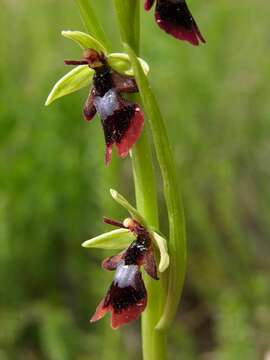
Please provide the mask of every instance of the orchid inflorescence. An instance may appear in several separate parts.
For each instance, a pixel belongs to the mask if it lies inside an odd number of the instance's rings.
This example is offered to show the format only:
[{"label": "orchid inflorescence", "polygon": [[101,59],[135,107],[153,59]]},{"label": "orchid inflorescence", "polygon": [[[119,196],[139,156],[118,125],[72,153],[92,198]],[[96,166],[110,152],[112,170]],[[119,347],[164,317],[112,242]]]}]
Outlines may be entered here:
[{"label": "orchid inflorescence", "polygon": [[[128,93],[134,93],[138,92],[138,88],[134,79],[132,70],[128,56],[124,53],[106,54],[106,49],[100,42],[89,35],[78,31],[63,31],[62,35],[73,40],[77,43],[84,49],[82,59],[78,60],[65,60],[65,65],[74,65],[77,67],[71,71],[58,81],[47,98],[46,105],[48,105],[58,98],[78,90],[90,84],[92,79],[93,85],[91,88],[83,110],[84,118],[89,121],[98,113],[101,119],[104,132],[106,147],[105,163],[108,164],[111,158],[112,146],[115,145],[118,151],[119,157],[126,157],[129,151],[139,138],[144,122],[144,117],[139,105],[125,99],[122,95]],[[194,45],[198,45],[199,41],[205,42],[194,19],[191,14],[184,0],[156,0],[155,12],[155,16],[157,24],[168,33],[178,39],[187,41]],[[150,10],[154,4],[155,0],[145,0],[145,10]],[[146,74],[149,72],[149,67],[146,62],[140,59],[141,64]]]},{"label": "orchid inflorescence", "polygon": [[108,311],[112,311],[112,319],[111,324],[114,329],[137,318],[145,308],[147,301],[147,295],[145,286],[142,277],[140,266],[143,266],[145,270],[153,279],[158,280],[156,264],[153,251],[151,237],[148,231],[134,219],[130,218],[125,219],[122,224],[107,218],[104,218],[104,222],[110,224],[128,229],[132,233],[137,237],[128,247],[128,248],[119,254],[109,257],[102,262],[103,268],[110,271],[115,270],[116,272],[112,283],[105,297],[98,306],[95,313],[91,318],[91,322],[96,321],[105,315]]},{"label": "orchid inflorescence", "polygon": [[[111,158],[112,146],[115,145],[118,151],[119,157],[126,157],[132,147],[139,137],[143,127],[144,121],[144,117],[139,105],[124,98],[122,94],[138,92],[137,85],[132,75],[132,71],[127,65],[130,63],[126,54],[115,54],[105,55],[105,50],[99,42],[85,33],[68,31],[61,34],[79,43],[83,49],[82,59],[78,60],[65,60],[65,65],[75,65],[76,67],[56,84],[47,98],[46,106],[59,97],[75,91],[87,85],[92,81],[93,84],[91,88],[83,109],[83,113],[85,120],[90,121],[98,113],[101,119],[104,132],[106,146],[105,163],[108,164]],[[141,62],[146,72],[149,70],[148,66],[142,59]]]},{"label": "orchid inflorescence", "polygon": [[[62,31],[63,36],[76,42],[83,50],[81,59],[75,60],[65,60],[66,65],[76,66],[59,80],[55,85],[47,98],[46,105],[50,105],[54,100],[86,87],[90,87],[89,93],[83,108],[83,118],[88,121],[92,120],[97,113],[100,117],[104,133],[106,150],[105,155],[106,166],[110,161],[114,145],[119,156],[123,158],[127,156],[132,147],[138,140],[143,130],[144,120],[144,114],[139,104],[126,98],[127,94],[139,93],[140,83],[136,83],[134,64],[147,76],[150,67],[143,59],[134,57],[130,48],[129,55],[122,53],[109,53],[104,44],[88,34],[78,31]],[[120,195],[116,191],[111,190],[112,197],[129,211],[130,217],[121,222],[104,217],[104,222],[118,228],[88,240],[82,244],[84,248],[121,249],[120,253],[105,259],[102,263],[104,270],[115,271],[115,275],[106,295],[101,301],[92,317],[91,322],[97,321],[108,312],[112,312],[111,327],[116,328],[137,318],[144,310],[147,304],[147,292],[142,276],[141,267],[155,281],[159,280],[159,275],[169,267],[170,260],[167,248],[167,243],[157,230],[153,230],[141,214]],[[145,0],[144,7],[148,12],[155,5],[155,18],[158,26],[166,32],[179,40],[183,40],[195,45],[205,41],[187,5],[185,0]],[[159,259],[159,267],[156,259],[157,255]]]}]

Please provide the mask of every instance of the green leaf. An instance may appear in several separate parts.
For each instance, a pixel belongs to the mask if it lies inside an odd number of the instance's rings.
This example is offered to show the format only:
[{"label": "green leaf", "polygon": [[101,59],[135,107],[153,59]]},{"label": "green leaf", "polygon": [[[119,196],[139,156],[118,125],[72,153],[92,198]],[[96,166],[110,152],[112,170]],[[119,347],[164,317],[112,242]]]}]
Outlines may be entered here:
[{"label": "green leaf", "polygon": [[[128,55],[124,53],[112,53],[108,55],[107,60],[109,65],[115,70],[120,73],[130,76],[134,76],[134,72]],[[146,61],[140,58],[137,58],[140,62],[146,76],[149,72],[149,66]]]},{"label": "green leaf", "polygon": [[145,220],[142,216],[121,194],[119,194],[116,190],[110,189],[111,196],[112,196],[114,200],[120,204],[122,206],[130,213],[131,217],[138,221],[143,227],[148,228],[147,224]]},{"label": "green leaf", "polygon": [[139,49],[140,37],[140,0],[125,1],[127,0],[114,0],[114,4],[119,25],[120,33],[122,41],[128,43],[130,47],[132,47],[137,53]]},{"label": "green leaf", "polygon": [[80,12],[81,18],[85,26],[86,30],[104,46],[104,48],[109,49],[109,43],[103,28],[99,22],[91,5],[90,4],[91,0],[75,0],[78,6]]},{"label": "green leaf", "polygon": [[133,234],[127,229],[116,229],[98,236],[86,241],[82,244],[83,247],[88,248],[92,248],[109,249],[113,250],[114,249],[123,249],[130,245],[130,244],[135,238]]},{"label": "green leaf", "polygon": [[168,268],[170,260],[169,258],[167,246],[167,241],[160,235],[156,232],[152,232],[152,234],[155,244],[159,250],[160,254],[159,271],[160,272],[162,273],[163,272]]},{"label": "green leaf", "polygon": [[74,92],[82,88],[87,86],[91,83],[94,71],[87,66],[89,65],[81,65],[76,67],[69,72],[64,76],[55,84],[53,88],[49,94],[45,104],[47,106],[57,99],[64,96]]},{"label": "green leaf", "polygon": [[106,54],[106,50],[104,46],[97,40],[93,37],[83,32],[77,31],[62,31],[61,34],[65,37],[74,41],[78,44],[79,44],[81,48],[86,49],[93,49],[99,52],[101,51],[102,52]]},{"label": "green leaf", "polygon": [[125,51],[128,53],[133,66],[136,80],[140,93],[144,108],[149,120],[158,161],[162,175],[164,192],[168,213],[170,233],[170,240],[168,244],[170,256],[170,264],[168,278],[168,287],[166,301],[162,316],[156,327],[159,330],[167,328],[170,324],[174,317],[178,306],[184,282],[186,266],[186,246],[185,225],[184,212],[179,190],[179,181],[176,174],[175,166],[165,125],[155,97],[153,93],[148,80],[134,52],[129,45],[124,44]]}]

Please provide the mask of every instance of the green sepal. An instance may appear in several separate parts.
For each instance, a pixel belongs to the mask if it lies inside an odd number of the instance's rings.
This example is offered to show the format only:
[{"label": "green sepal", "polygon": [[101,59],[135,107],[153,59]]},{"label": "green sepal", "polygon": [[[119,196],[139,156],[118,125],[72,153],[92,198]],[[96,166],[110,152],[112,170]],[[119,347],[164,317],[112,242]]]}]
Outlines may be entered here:
[{"label": "green sepal", "polygon": [[89,86],[91,82],[93,77],[94,71],[87,66],[89,65],[81,65],[76,67],[69,72],[64,76],[55,84],[53,88],[49,94],[47,99],[45,103],[45,107],[49,105],[54,101],[59,98],[79,90],[84,87]]},{"label": "green sepal", "polygon": [[170,261],[168,253],[167,242],[163,237],[156,232],[152,232],[153,239],[156,246],[159,250],[160,256],[160,260],[158,268],[161,273],[165,271],[168,268]]},{"label": "green sepal", "polygon": [[111,196],[112,196],[114,200],[120,204],[122,206],[130,213],[131,217],[138,221],[143,227],[148,228],[145,220],[142,215],[138,212],[136,208],[135,208],[120,194],[115,190],[114,189],[110,189]]},{"label": "green sepal", "polygon": [[110,249],[113,250],[119,249],[123,249],[129,246],[131,242],[135,239],[134,235],[127,229],[116,229],[105,233],[86,241],[82,244],[83,247],[88,248]]},{"label": "green sepal", "polygon": [[97,40],[93,37],[86,33],[78,31],[73,31],[67,30],[69,31],[62,31],[61,34],[65,37],[72,40],[78,44],[81,48],[86,49],[93,49],[99,52],[102,52],[106,54],[106,50],[104,46]]},{"label": "green sepal", "polygon": [[[125,53],[112,53],[107,56],[107,60],[110,67],[111,67],[118,72],[124,74],[128,76],[134,76],[134,72],[128,55]],[[145,74],[147,75],[149,72],[149,66],[146,61],[140,58],[138,58],[139,61],[142,67]]]}]

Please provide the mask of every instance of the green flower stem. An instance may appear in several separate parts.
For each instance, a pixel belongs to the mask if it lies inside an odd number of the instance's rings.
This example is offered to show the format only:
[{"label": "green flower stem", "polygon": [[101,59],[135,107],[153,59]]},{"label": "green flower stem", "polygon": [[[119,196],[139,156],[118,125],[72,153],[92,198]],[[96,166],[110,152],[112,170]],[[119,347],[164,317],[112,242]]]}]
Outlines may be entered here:
[{"label": "green flower stem", "polygon": [[[158,228],[158,217],[156,187],[152,162],[152,157],[151,150],[148,139],[148,134],[146,128],[139,141],[133,149],[132,152],[132,159],[137,208],[141,212],[148,223]],[[146,309],[142,315],[142,340],[143,358],[146,360],[166,360],[166,342],[164,333],[155,329],[161,315],[165,296],[161,282],[154,281],[146,275],[144,279],[148,295],[148,303]]]},{"label": "green flower stem", "polygon": [[159,225],[158,214],[157,197],[156,188],[153,165],[152,162],[152,155],[148,137],[147,126],[145,128],[138,142],[133,148],[131,155],[132,159],[133,171],[135,187],[136,201],[137,208],[140,213],[142,213],[148,224],[150,224],[157,229]]},{"label": "green flower stem", "polygon": [[145,112],[147,113],[149,119],[158,160],[162,175],[163,180],[164,194],[167,206],[170,230],[169,252],[170,258],[170,264],[168,278],[168,283],[166,303],[163,314],[157,326],[158,329],[164,329],[168,327],[174,317],[182,291],[184,281],[186,265],[186,247],[185,226],[184,213],[181,199],[178,187],[178,182],[173,158],[165,126],[156,100],[149,83],[148,79],[145,75],[138,61],[135,53],[129,45],[125,45],[125,49],[128,53],[132,62],[136,80],[139,88]]},{"label": "green flower stem", "polygon": [[[139,140],[132,150],[132,159],[137,208],[142,214],[149,224],[157,228],[159,224],[158,217],[157,195],[152,155],[149,139],[147,124],[145,124],[145,128]],[[144,280],[146,285],[148,296],[148,304],[142,316],[142,338],[143,358],[146,360],[166,360],[166,332],[155,329],[163,310],[165,296],[161,281],[156,282],[145,276]],[[140,0],[114,0],[115,7],[119,25],[121,38],[123,42],[127,42],[139,56],[140,30]],[[139,95],[133,95],[133,100],[138,101]]]},{"label": "green flower stem", "polygon": [[140,41],[140,0],[114,0],[115,8],[116,13],[119,25],[120,34],[122,41],[128,43],[131,48],[139,55]]}]

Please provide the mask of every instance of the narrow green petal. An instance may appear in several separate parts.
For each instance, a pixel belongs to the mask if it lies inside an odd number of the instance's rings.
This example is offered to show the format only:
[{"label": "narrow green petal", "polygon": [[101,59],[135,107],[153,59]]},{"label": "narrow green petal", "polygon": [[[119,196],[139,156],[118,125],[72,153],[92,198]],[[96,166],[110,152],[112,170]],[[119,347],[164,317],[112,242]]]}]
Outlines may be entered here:
[{"label": "narrow green petal", "polygon": [[120,194],[115,190],[111,189],[110,188],[111,197],[112,195],[113,199],[126,209],[134,219],[138,221],[140,224],[146,228],[148,227],[146,222],[142,215]]},{"label": "narrow green petal", "polygon": [[105,48],[100,42],[90,35],[83,32],[77,31],[62,31],[61,34],[65,37],[74,41],[78,44],[79,44],[81,48],[86,49],[93,49],[100,52],[106,53],[106,49]]},{"label": "narrow green petal", "polygon": [[158,248],[160,253],[159,272],[163,272],[168,268],[170,260],[169,259],[168,251],[167,246],[167,241],[161,236],[158,233],[154,232],[152,234],[156,245]]},{"label": "narrow green petal", "polygon": [[69,94],[89,85],[91,83],[94,71],[90,69],[87,65],[81,65],[76,67],[69,72],[64,76],[55,84],[53,88],[49,94],[45,104],[45,107],[49,105],[54,101],[59,98]]},{"label": "narrow green petal", "polygon": [[83,247],[87,248],[91,248],[110,249],[112,250],[117,249],[123,249],[130,245],[131,242],[135,239],[134,235],[132,235],[128,229],[118,229],[111,231],[98,236],[86,241],[82,244]]},{"label": "narrow green petal", "polygon": [[[134,76],[134,72],[128,55],[124,53],[112,53],[107,56],[108,63],[113,69],[120,73],[130,76]],[[146,76],[149,72],[149,66],[146,61],[140,58],[138,58],[139,62],[140,62]]]}]

